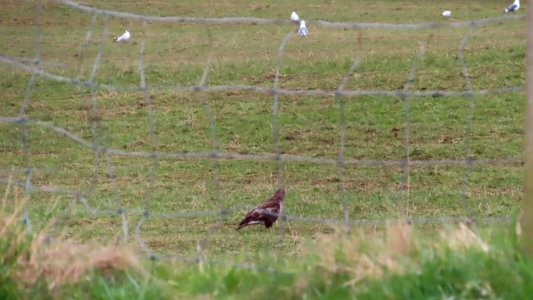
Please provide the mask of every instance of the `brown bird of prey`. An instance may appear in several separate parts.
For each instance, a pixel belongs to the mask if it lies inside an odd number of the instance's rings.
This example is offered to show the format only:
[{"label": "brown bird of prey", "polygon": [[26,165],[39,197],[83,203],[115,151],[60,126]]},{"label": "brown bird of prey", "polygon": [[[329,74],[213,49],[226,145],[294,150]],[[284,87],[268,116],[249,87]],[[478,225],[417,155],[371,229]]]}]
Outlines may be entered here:
[{"label": "brown bird of prey", "polygon": [[283,204],[285,193],[284,188],[277,190],[274,195],[265,202],[257,207],[251,210],[247,213],[245,217],[240,223],[237,229],[238,230],[248,225],[261,224],[265,225],[266,228],[270,228],[278,218],[278,216],[281,212],[283,208]]}]

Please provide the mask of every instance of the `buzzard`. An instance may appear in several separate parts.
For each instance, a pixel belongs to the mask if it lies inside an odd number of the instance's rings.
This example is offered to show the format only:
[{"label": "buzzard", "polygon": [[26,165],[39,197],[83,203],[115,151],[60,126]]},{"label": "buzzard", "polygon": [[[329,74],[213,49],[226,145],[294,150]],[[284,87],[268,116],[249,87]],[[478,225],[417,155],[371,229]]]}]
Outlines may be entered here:
[{"label": "buzzard", "polygon": [[247,213],[245,217],[240,223],[237,229],[238,230],[246,226],[256,224],[263,224],[266,228],[270,228],[277,219],[283,208],[283,204],[285,192],[283,188],[276,190],[274,195],[265,202],[257,207],[251,210]]}]

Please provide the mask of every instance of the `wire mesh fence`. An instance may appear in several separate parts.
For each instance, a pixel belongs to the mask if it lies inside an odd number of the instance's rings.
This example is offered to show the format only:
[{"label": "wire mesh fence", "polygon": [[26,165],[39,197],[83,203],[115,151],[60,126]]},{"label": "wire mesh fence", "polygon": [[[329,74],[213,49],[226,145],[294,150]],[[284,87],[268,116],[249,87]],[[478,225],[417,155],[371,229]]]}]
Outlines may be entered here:
[{"label": "wire mesh fence", "polygon": [[[234,229],[235,218],[255,205],[258,200],[238,191],[227,191],[244,185],[246,180],[228,184],[229,173],[242,171],[271,176],[262,183],[264,191],[284,187],[297,204],[282,212],[274,244],[281,249],[289,231],[292,238],[298,230],[290,226],[340,225],[349,229],[354,226],[380,226],[395,218],[415,224],[435,224],[461,222],[489,223],[511,221],[511,214],[480,213],[479,203],[472,202],[469,192],[473,175],[480,177],[496,169],[505,174],[511,167],[516,173],[524,162],[519,154],[477,158],[473,150],[476,128],[475,112],[477,99],[486,99],[498,95],[521,95],[524,85],[474,88],[465,53],[467,44],[479,27],[522,20],[526,16],[519,14],[500,16],[472,21],[410,24],[366,23],[339,23],[317,20],[308,21],[311,27],[333,30],[369,30],[428,31],[429,39],[420,45],[410,64],[403,86],[396,89],[354,89],[347,86],[363,62],[362,53],[356,53],[347,70],[336,70],[345,73],[335,89],[304,87],[292,88],[283,86],[283,61],[288,47],[296,34],[289,21],[249,17],[202,18],[177,16],[161,17],[98,9],[71,1],[56,1],[66,9],[78,11],[90,18],[89,27],[81,40],[76,75],[72,77],[47,69],[52,63],[42,59],[41,43],[43,32],[40,20],[43,11],[41,2],[36,2],[34,21],[35,55],[33,59],[21,59],[7,55],[0,55],[2,65],[31,74],[18,114],[0,116],[0,123],[18,127],[22,162],[9,162],[2,172],[9,175],[23,173],[22,179],[9,180],[7,175],[1,178],[2,182],[18,185],[30,196],[32,192],[70,195],[85,211],[68,213],[69,218],[99,218],[105,221],[96,225],[118,228],[123,241],[134,240],[149,257],[191,262],[211,260],[206,249],[212,244],[216,248],[227,235],[217,233]],[[210,84],[216,47],[211,26],[239,25],[246,26],[251,24],[277,26],[288,29],[277,47],[271,87],[251,84]],[[207,54],[201,74],[196,84],[150,83],[145,56],[149,47],[149,28],[154,23],[198,24],[204,26]],[[272,99],[269,114],[270,142],[269,151],[228,151],[221,146],[221,125],[217,116],[217,93],[244,93]],[[283,143],[293,138],[283,134],[287,121],[280,116],[284,97],[332,98],[335,105],[335,124],[330,124],[337,137],[323,143],[334,143],[335,154],[318,155],[312,151],[305,153],[290,153]],[[461,114],[464,134],[460,139],[461,157],[417,156],[413,124],[419,98],[434,101],[459,101],[467,106]],[[372,153],[363,155],[354,154],[352,139],[354,109],[347,106],[366,97],[375,97],[382,107],[388,105],[385,99],[398,101],[394,106],[402,128],[392,128],[399,143],[393,152],[396,158],[380,158]],[[158,130],[157,104],[152,95],[166,94],[194,95],[205,114],[201,151],[165,151],[165,141]],[[416,89],[415,81],[418,69],[431,45],[431,31],[440,28],[466,29],[456,48],[456,57],[464,89]],[[109,21],[115,18],[138,22],[143,30],[139,35],[137,59],[138,84],[105,83],[97,80],[99,71],[106,62],[105,45],[109,39]],[[53,120],[43,120],[30,116],[28,109],[37,96],[36,85],[39,79],[74,86],[83,102],[88,128],[73,130]],[[110,133],[103,121],[101,93],[113,93],[141,99],[145,128],[141,150],[120,149],[112,139],[117,136]],[[91,153],[90,159],[58,148],[59,155],[71,155],[71,168],[88,160],[92,171],[78,175],[78,181],[59,186],[45,181],[48,173],[61,173],[56,170],[40,170],[37,166],[39,149],[32,149],[32,133],[33,129],[47,132],[76,144]],[[430,202],[434,195],[422,192],[422,184],[438,185],[438,181],[413,184],[413,178],[423,173],[437,174],[439,168],[453,168],[446,175],[453,178],[455,190],[447,191],[449,186],[442,186],[439,192],[454,200],[453,208],[443,214],[419,207],[424,205],[420,198]],[[353,178],[368,173],[368,168],[390,181],[374,190],[373,198],[360,202],[361,193],[353,184],[365,185],[365,178]],[[88,76],[83,75],[82,66],[88,58],[87,47],[96,37],[98,27],[101,31],[96,53]],[[320,214],[307,214],[298,205],[305,205],[314,192],[323,204],[337,207],[331,210],[313,202]],[[125,159],[138,166],[134,171],[143,174],[138,181],[121,178]],[[170,174],[168,170],[180,171],[182,182],[170,193],[172,182],[161,178]],[[300,180],[309,180],[298,189],[307,191],[301,195],[290,189]],[[203,182],[199,188],[185,178],[192,173]],[[194,246],[192,251],[180,251],[180,245],[185,239]],[[365,208],[378,211],[369,218],[357,214]],[[123,192],[136,185],[136,192],[128,195],[138,200],[125,199]],[[146,239],[146,237],[176,235],[168,240]],[[203,204],[195,206],[183,201],[200,198]],[[225,249],[222,256],[227,257],[240,250]],[[253,231],[259,245],[265,246],[258,232]],[[307,185],[328,186],[324,192]],[[369,143],[365,151],[383,146]],[[235,163],[243,163],[244,168],[231,169]],[[173,232],[178,227],[188,227],[191,223],[195,226]],[[243,245],[241,239],[230,247]],[[31,225],[31,218],[26,214],[26,223]],[[253,181],[246,190],[254,191]],[[119,134],[130,135],[126,129]],[[387,174],[392,169],[400,173]],[[202,189],[201,197],[194,194]],[[188,195],[177,197],[175,192]],[[170,225],[165,220],[177,221]]]}]

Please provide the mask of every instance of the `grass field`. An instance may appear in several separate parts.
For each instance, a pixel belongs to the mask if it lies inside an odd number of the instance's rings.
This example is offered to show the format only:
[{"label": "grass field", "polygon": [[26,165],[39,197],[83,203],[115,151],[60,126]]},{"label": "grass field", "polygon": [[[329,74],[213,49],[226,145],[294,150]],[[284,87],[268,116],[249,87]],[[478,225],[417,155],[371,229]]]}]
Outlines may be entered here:
[{"label": "grass field", "polygon": [[[116,213],[121,207],[129,211],[126,225],[130,233],[128,244],[137,245],[137,237],[133,234],[144,210],[151,212],[141,231],[147,245],[157,255],[198,256],[198,243],[208,237],[200,254],[210,258],[231,258],[239,255],[250,261],[261,252],[278,249],[289,259],[301,257],[304,242],[319,233],[332,231],[327,224],[291,221],[283,232],[276,227],[270,231],[257,227],[238,232],[234,229],[248,206],[258,204],[275,190],[278,176],[282,177],[287,191],[286,214],[295,217],[343,219],[345,211],[338,191],[340,183],[345,188],[346,210],[351,220],[396,218],[403,207],[413,217],[452,217],[470,214],[481,217],[514,216],[518,212],[522,189],[522,165],[475,165],[468,174],[467,185],[463,187],[466,166],[410,166],[408,194],[402,185],[403,167],[347,165],[342,178],[336,165],[283,161],[280,174],[274,160],[218,160],[218,173],[212,159],[159,158],[151,180],[152,158],[95,155],[91,149],[36,123],[28,123],[28,156],[23,148],[23,125],[0,122],[0,179],[24,182],[24,165],[33,168],[32,181],[34,186],[64,188],[81,192],[93,208]],[[38,76],[30,90],[26,107],[23,98],[32,74],[8,64],[0,63],[0,117],[18,117],[22,106],[28,118],[66,129],[88,142],[123,151],[210,152],[213,148],[212,125],[209,121],[209,107],[214,115],[218,152],[243,154],[276,153],[272,132],[273,95],[242,91],[204,92],[172,92],[169,87],[198,85],[209,57],[208,85],[252,85],[268,88],[273,87],[278,47],[293,25],[231,24],[209,25],[211,46],[205,24],[142,23],[110,17],[105,37],[103,17],[96,18],[92,39],[82,51],[83,40],[91,23],[91,15],[54,2],[44,2],[37,31],[34,25],[35,3],[3,0],[0,15],[0,55],[21,61],[35,57],[37,40],[43,70],[66,77],[89,79],[102,38],[103,55],[94,80],[100,83],[132,87],[140,84],[139,64],[141,44],[145,41],[144,70],[148,87],[148,99],[140,92],[89,91],[85,88]],[[302,18],[309,20],[309,37],[294,36],[287,44],[281,61],[279,88],[336,90],[357,56],[362,61],[347,82],[345,90],[403,90],[414,60],[422,45],[427,50],[418,63],[411,90],[467,90],[457,49],[464,36],[470,34],[463,52],[474,91],[525,86],[526,21],[522,19],[468,28],[442,28],[422,30],[335,30],[314,26],[312,21],[409,23],[465,21],[501,15],[506,3],[499,1],[398,1],[320,1],[228,2],[136,1],[84,1],[88,6],[152,15],[175,15],[208,17],[241,16],[286,19],[295,7]],[[466,142],[475,160],[521,158],[523,151],[524,96],[522,92],[475,95],[471,132],[468,128],[469,97],[409,97],[410,160],[455,160],[467,157]],[[363,96],[345,98],[345,160],[402,160],[406,157],[404,103],[400,97]],[[316,158],[335,159],[339,156],[340,130],[339,101],[334,96],[279,96],[279,152]],[[93,216],[70,194],[33,191],[27,207],[35,228],[53,219],[73,240],[111,242],[122,235],[122,218],[118,213],[108,216]],[[157,214],[216,210],[235,207],[221,223],[218,216],[175,218],[160,218]],[[122,33],[128,27],[133,35],[128,43],[114,43],[112,38]],[[442,20],[439,13],[446,8],[452,10],[452,18]],[[420,225],[431,233],[437,225]],[[149,133],[152,119],[156,129],[154,137]],[[117,180],[108,176],[111,169]],[[464,190],[467,204],[461,201]]]}]

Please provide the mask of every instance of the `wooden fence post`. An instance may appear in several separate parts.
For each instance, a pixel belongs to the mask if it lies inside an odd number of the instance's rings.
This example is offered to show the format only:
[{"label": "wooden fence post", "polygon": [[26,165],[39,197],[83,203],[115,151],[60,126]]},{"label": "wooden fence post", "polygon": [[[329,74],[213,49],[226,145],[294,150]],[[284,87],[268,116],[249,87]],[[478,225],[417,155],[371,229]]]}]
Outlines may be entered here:
[{"label": "wooden fence post", "polygon": [[533,257],[533,29],[533,0],[529,0],[527,9],[528,19],[527,48],[527,95],[526,118],[526,131],[525,136],[526,145],[524,190],[523,205],[522,204],[523,213],[521,219],[521,224],[523,236],[524,250],[527,255]]}]

